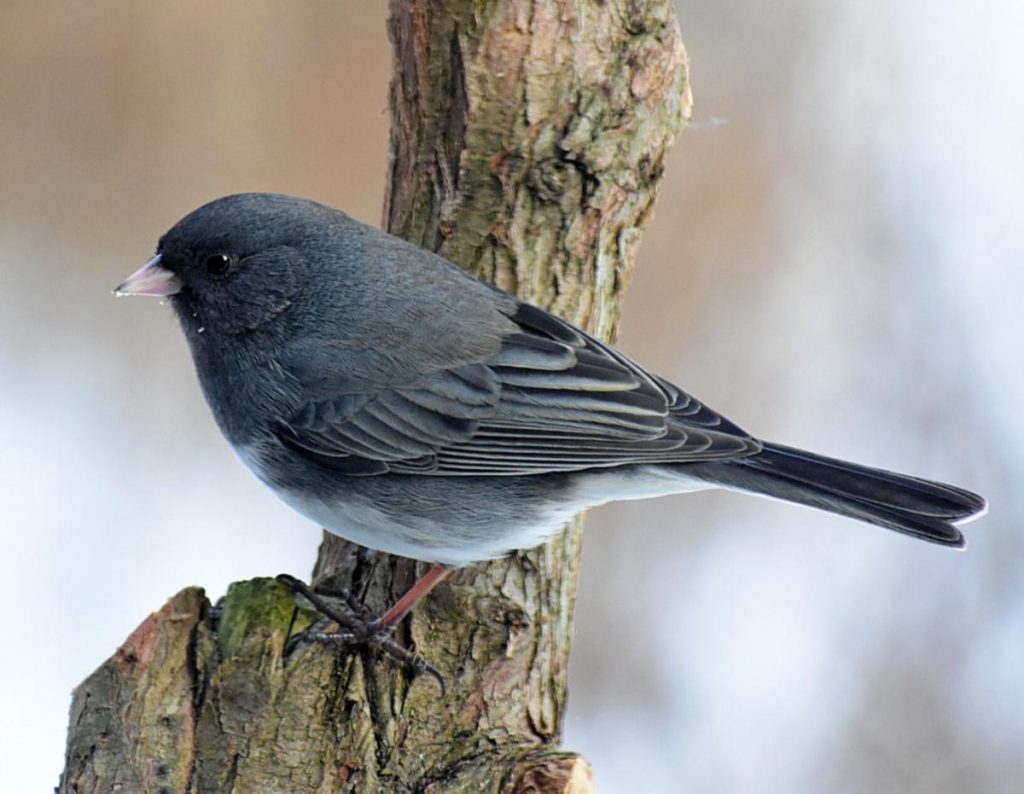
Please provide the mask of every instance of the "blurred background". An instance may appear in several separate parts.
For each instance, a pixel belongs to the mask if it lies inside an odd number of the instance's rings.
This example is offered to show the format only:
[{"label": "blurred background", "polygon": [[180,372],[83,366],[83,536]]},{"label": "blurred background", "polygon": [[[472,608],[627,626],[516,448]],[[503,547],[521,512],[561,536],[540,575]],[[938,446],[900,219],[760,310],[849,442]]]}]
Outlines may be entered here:
[{"label": "blurred background", "polygon": [[[992,500],[990,515],[969,528],[970,549],[962,555],[816,512],[731,494],[701,494],[604,508],[591,515],[584,557],[565,744],[589,757],[602,792],[1018,792],[1024,785],[1024,463],[1022,335],[1024,331],[1024,94],[1024,5],[1006,0],[889,3],[878,0],[681,2],[678,7],[696,96],[695,121],[676,146],[625,309],[620,344],[627,352],[763,437],[975,488]],[[235,459],[208,415],[171,310],[148,301],[114,301],[110,288],[149,257],[159,235],[183,213],[223,193],[263,189],[307,196],[379,223],[386,153],[389,56],[382,3],[249,0],[217,3],[60,2],[4,0],[0,30],[0,518],[0,592],[7,607],[0,698],[0,791],[46,791],[58,781],[71,688],[114,650],[145,615],[187,583],[203,584],[217,598],[232,579],[310,569],[320,531],[279,504]]]}]

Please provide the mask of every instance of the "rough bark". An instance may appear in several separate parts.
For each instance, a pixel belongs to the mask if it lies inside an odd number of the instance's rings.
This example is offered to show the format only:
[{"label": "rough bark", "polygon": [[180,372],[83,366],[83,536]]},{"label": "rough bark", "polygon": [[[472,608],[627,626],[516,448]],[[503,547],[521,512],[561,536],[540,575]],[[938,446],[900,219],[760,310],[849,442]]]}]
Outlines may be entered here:
[{"label": "rough bark", "polygon": [[[564,706],[580,533],[578,523],[546,547],[461,571],[438,588],[399,630],[399,640],[413,645],[447,677],[446,693],[428,678],[414,679],[388,661],[313,645],[285,654],[286,640],[313,618],[278,581],[263,579],[236,583],[215,608],[197,588],[185,589],[143,623],[116,654],[75,690],[61,792],[297,792],[402,791],[589,792],[586,762],[557,748]],[[619,317],[619,300],[632,272],[640,230],[650,215],[665,153],[689,113],[686,61],[671,5],[667,0],[464,0],[393,0],[389,30],[394,49],[391,150],[385,220],[388,230],[440,252],[470,270],[609,339]],[[378,612],[409,586],[418,571],[414,562],[372,553],[325,534],[313,578],[317,584],[348,588]]]}]

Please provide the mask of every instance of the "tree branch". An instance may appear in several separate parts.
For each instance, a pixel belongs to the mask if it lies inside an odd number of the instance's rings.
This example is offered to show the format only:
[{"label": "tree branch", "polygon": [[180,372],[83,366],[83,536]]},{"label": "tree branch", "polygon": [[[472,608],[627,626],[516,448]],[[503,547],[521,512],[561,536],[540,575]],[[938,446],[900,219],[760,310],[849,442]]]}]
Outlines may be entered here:
[{"label": "tree branch", "polygon": [[[143,623],[114,656],[75,690],[62,792],[123,791],[186,792],[486,791],[589,792],[586,762],[557,748],[565,705],[567,668],[580,541],[579,522],[543,548],[459,571],[427,598],[397,634],[446,675],[447,692],[380,659],[310,645],[285,653],[287,639],[314,620],[281,583],[263,578],[234,584],[215,610],[197,589],[186,589]],[[388,230],[441,253],[474,273],[610,339],[619,317],[619,301],[631,275],[641,228],[650,215],[665,153],[690,112],[685,57],[671,5],[667,0],[489,0],[392,0],[389,32],[394,51],[391,146],[385,220]],[[350,589],[378,614],[414,581],[417,566],[325,535],[313,577],[316,585]]]}]

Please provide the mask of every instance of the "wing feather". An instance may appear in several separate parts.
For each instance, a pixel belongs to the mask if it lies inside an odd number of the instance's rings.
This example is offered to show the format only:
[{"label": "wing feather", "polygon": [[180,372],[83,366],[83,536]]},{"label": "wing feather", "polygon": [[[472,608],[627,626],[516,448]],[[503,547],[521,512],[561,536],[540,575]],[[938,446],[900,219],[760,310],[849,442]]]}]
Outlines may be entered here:
[{"label": "wing feather", "polygon": [[293,449],[322,464],[352,474],[406,473],[458,476],[491,476],[535,474],[647,463],[691,462],[742,457],[760,450],[760,444],[735,425],[673,385],[639,367],[626,356],[554,316],[522,303],[511,317],[518,329],[504,338],[501,349],[487,360],[425,374],[406,382],[359,389],[307,404],[282,424],[278,437]]}]

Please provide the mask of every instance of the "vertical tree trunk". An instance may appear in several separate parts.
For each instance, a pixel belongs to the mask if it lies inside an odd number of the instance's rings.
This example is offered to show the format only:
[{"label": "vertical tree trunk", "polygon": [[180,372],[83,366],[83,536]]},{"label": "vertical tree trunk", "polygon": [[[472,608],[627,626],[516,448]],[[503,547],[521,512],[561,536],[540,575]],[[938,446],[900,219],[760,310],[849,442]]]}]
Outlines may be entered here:
[{"label": "vertical tree trunk", "polygon": [[[61,792],[322,792],[589,791],[587,765],[574,755],[556,750],[563,713],[580,533],[578,523],[546,547],[460,571],[440,586],[399,630],[399,640],[414,646],[447,677],[446,694],[430,678],[413,679],[388,661],[313,645],[285,655],[286,638],[310,623],[311,615],[274,579],[235,583],[215,609],[197,589],[184,590],[144,622],[114,656],[75,690]],[[436,250],[475,274],[609,338],[618,319],[619,300],[631,274],[641,227],[648,220],[665,153],[690,111],[685,56],[670,2],[666,0],[392,0],[389,31],[394,50],[391,147],[385,219],[389,231]],[[415,579],[413,562],[367,551],[325,534],[314,574],[315,584],[349,588],[380,612]]]}]

